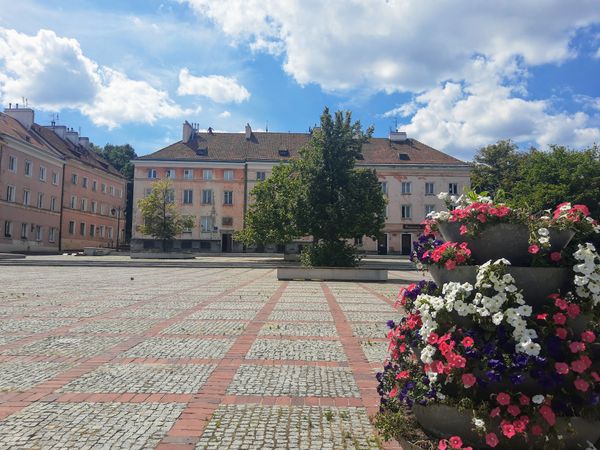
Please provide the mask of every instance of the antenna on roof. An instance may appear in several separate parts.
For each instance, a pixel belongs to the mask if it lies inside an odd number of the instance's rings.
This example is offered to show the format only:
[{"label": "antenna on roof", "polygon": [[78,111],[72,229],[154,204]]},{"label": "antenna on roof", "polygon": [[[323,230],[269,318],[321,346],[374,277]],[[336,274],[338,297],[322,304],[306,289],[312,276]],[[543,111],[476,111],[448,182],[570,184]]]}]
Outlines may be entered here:
[{"label": "antenna on roof", "polygon": [[266,124],[265,131],[268,132],[268,121],[267,119]]},{"label": "antenna on roof", "polygon": [[398,130],[398,121],[397,117],[394,118],[395,126],[395,130]]}]

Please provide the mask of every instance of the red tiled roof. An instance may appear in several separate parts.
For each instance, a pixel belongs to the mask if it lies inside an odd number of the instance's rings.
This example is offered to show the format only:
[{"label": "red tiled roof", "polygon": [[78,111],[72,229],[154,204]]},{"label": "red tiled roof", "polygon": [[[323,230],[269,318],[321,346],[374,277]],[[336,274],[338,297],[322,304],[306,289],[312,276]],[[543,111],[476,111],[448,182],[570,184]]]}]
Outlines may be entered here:
[{"label": "red tiled roof", "polygon": [[33,146],[43,151],[51,153],[55,157],[59,156],[56,152],[34,133],[24,127],[19,121],[8,115],[0,112],[0,134],[4,134]]},{"label": "red tiled roof", "polygon": [[[253,132],[251,139],[246,140],[244,133],[203,133],[195,134],[187,144],[181,141],[172,144],[151,154],[140,157],[139,160],[213,161],[283,161],[298,157],[298,151],[310,140],[310,133],[291,133]],[[466,163],[413,139],[409,139],[402,142],[392,142],[386,138],[372,138],[361,148],[364,159],[357,162],[358,165],[382,164],[426,164],[465,165]],[[280,155],[280,149],[289,151],[289,157]]]}]

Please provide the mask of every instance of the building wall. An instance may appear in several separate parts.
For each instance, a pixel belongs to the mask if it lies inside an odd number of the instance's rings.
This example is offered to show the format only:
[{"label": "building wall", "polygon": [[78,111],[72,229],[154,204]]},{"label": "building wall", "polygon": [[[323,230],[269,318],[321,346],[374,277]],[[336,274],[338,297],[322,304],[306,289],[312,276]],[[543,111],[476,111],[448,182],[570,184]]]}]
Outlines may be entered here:
[{"label": "building wall", "polygon": [[[124,179],[114,176],[99,169],[82,163],[73,159],[67,159],[65,166],[64,195],[63,199],[62,250],[80,250],[86,247],[115,247],[117,240],[117,224],[120,228],[119,241],[123,242],[125,225],[126,183]],[[81,233],[81,223],[85,224],[85,233]],[[93,237],[90,231],[93,224]],[[76,205],[71,204],[73,197]],[[87,178],[87,186],[83,180]],[[93,209],[93,201],[95,205],[95,213]],[[116,214],[111,214],[114,208]],[[76,181],[72,177],[76,175]],[[118,217],[120,208],[120,220]],[[96,186],[94,191],[94,181]]]},{"label": "building wall", "polygon": [[[23,144],[7,145],[1,145],[0,155],[0,252],[40,252],[45,253],[58,251],[60,219],[62,171],[62,161],[55,157],[44,155],[41,151]],[[8,186],[14,187],[14,202],[7,198]],[[16,159],[16,171],[9,170],[10,156]],[[25,166],[27,160],[31,165],[31,176],[25,175]],[[29,191],[29,205],[24,204],[24,191]],[[5,233],[5,222],[11,223],[12,232]],[[45,179],[40,178],[40,167],[45,167]],[[41,207],[38,207],[38,196],[41,192],[43,196]],[[50,209],[54,197],[54,210]],[[22,224],[26,224],[26,229],[22,229]],[[56,176],[53,184],[53,172]]]}]

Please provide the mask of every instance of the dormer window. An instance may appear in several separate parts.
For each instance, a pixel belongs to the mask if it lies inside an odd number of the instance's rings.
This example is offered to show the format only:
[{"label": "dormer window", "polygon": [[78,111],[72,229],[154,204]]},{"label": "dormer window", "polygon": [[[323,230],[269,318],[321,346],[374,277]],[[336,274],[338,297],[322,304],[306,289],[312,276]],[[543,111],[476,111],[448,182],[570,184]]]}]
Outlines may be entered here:
[{"label": "dormer window", "polygon": [[404,153],[399,153],[399,160],[410,160],[410,156],[408,154]]},{"label": "dormer window", "polygon": [[208,148],[200,148],[196,150],[196,154],[199,156],[208,156]]},{"label": "dormer window", "polygon": [[289,150],[288,150],[283,149],[278,151],[279,155],[279,156],[284,157],[289,157],[290,155],[290,154]]}]

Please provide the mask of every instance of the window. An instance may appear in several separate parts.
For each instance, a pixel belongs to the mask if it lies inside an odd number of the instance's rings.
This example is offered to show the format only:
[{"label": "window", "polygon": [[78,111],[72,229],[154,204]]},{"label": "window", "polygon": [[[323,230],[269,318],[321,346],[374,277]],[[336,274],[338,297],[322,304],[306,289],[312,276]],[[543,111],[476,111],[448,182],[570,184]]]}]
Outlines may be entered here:
[{"label": "window", "polygon": [[24,190],[23,195],[23,205],[28,206],[30,205],[30,198],[31,194],[29,190]]},{"label": "window", "polygon": [[224,170],[224,180],[226,181],[230,181],[234,179],[234,171],[232,170]]},{"label": "window", "polygon": [[145,198],[148,197],[152,192],[152,188],[147,188],[146,187],[144,196]]},{"label": "window", "polygon": [[106,184],[104,183],[102,183],[101,186],[101,191],[102,193],[106,193],[107,192],[106,188]]},{"label": "window", "polygon": [[100,204],[100,214],[103,215],[107,215],[106,209],[106,205],[104,204]]},{"label": "window", "polygon": [[8,170],[12,172],[16,172],[17,168],[17,158],[11,155],[10,154],[9,159]]},{"label": "window", "polygon": [[54,243],[56,239],[56,228],[53,227],[49,229],[48,240],[49,242]]},{"label": "window", "polygon": [[78,175],[76,174],[72,174],[71,177],[71,182],[73,185],[77,185],[78,179]]},{"label": "window", "polygon": [[184,190],[183,193],[183,203],[186,204],[192,204],[193,202],[193,190],[189,189],[191,190]]},{"label": "window", "polygon": [[405,195],[411,194],[411,182],[402,182],[401,187],[401,192],[404,196]]},{"label": "window", "polygon": [[21,226],[21,239],[28,239],[28,224],[26,223],[22,223]]},{"label": "window", "polygon": [[363,236],[354,238],[354,245],[357,246],[362,246],[363,244]]},{"label": "window", "polygon": [[262,171],[258,171],[260,172],[256,172],[256,180],[261,181],[266,179],[266,172]]},{"label": "window", "polygon": [[45,183],[46,179],[46,169],[44,166],[40,166],[39,171],[39,180],[44,181]]},{"label": "window", "polygon": [[32,162],[28,160],[26,160],[25,163],[24,172],[26,176],[31,176],[32,174]]},{"label": "window", "polygon": [[82,198],[80,203],[80,207],[81,211],[87,211],[87,199],[83,198]]},{"label": "window", "polygon": [[401,218],[404,219],[410,219],[411,217],[411,205],[402,205],[401,208]]},{"label": "window", "polygon": [[9,202],[15,202],[16,192],[16,190],[14,186],[12,186],[8,185],[7,188],[6,200]]},{"label": "window", "polygon": [[75,196],[71,196],[70,203],[70,205],[69,205],[71,209],[75,209],[77,204],[77,197]]},{"label": "window", "polygon": [[95,191],[93,192],[97,191],[97,181],[95,180],[93,180],[92,185],[92,191]]},{"label": "window", "polygon": [[183,179],[193,179],[193,169],[184,169]]},{"label": "window", "polygon": [[85,236],[86,234],[86,224],[83,222],[81,222],[80,225],[80,234],[81,236]]},{"label": "window", "polygon": [[168,189],[165,196],[165,201],[168,203],[174,203],[175,201],[175,190],[173,189]]},{"label": "window", "polygon": [[148,169],[147,176],[147,178],[151,179],[155,179],[157,178],[157,174],[156,169]]},{"label": "window", "polygon": [[37,208],[43,209],[43,204],[44,194],[42,193],[38,193],[37,198]]},{"label": "window", "polygon": [[109,194],[112,196],[114,196],[114,186],[110,185],[112,186],[109,186]]},{"label": "window", "polygon": [[104,225],[100,225],[99,228],[99,234],[101,238],[104,238],[105,234],[105,227]]},{"label": "window", "polygon": [[117,189],[118,197],[121,198],[122,198],[122,189]]},{"label": "window", "polygon": [[225,226],[233,226],[233,217],[223,217],[222,220],[222,225]]},{"label": "window", "polygon": [[96,201],[92,201],[91,204],[91,212],[95,214],[96,212],[97,214],[97,203]]},{"label": "window", "polygon": [[173,169],[166,169],[165,172],[165,177],[171,179],[175,179],[175,170]]},{"label": "window", "polygon": [[87,188],[88,186],[88,179],[87,177],[83,177],[82,180],[82,186],[83,188]]},{"label": "window", "polygon": [[224,205],[233,205],[233,191],[224,191]]},{"label": "window", "polygon": [[204,232],[211,232],[215,229],[214,228],[213,216],[202,216],[201,219],[201,231]]},{"label": "window", "polygon": [[435,191],[434,184],[433,182],[426,182],[425,185],[425,195],[435,195],[434,192]]},{"label": "window", "polygon": [[388,189],[387,182],[379,182],[380,186],[383,193],[387,195],[388,191]]},{"label": "window", "polygon": [[4,237],[11,237],[12,235],[12,222],[8,221],[5,221],[4,224]]},{"label": "window", "polygon": [[50,210],[53,211],[57,211],[56,204],[57,206],[57,198],[53,196],[51,196],[50,206]]},{"label": "window", "polygon": [[453,195],[457,195],[458,193],[458,187],[457,183],[449,183],[449,194]]},{"label": "window", "polygon": [[107,235],[108,239],[113,239],[113,229],[112,227],[108,227],[107,230]]},{"label": "window", "polygon": [[213,178],[213,173],[212,169],[203,169],[203,179],[206,180],[212,180]]},{"label": "window", "polygon": [[58,185],[58,180],[59,180],[57,172],[52,172],[52,184],[54,185]]},{"label": "window", "polygon": [[35,229],[35,240],[39,242],[40,241],[42,241],[43,237],[42,227],[40,226],[36,226]]},{"label": "window", "polygon": [[68,233],[72,235],[75,231],[75,222],[73,221],[69,221],[68,229]]},{"label": "window", "polygon": [[435,205],[433,204],[426,204],[425,207],[425,215],[426,217],[435,210]]},{"label": "window", "polygon": [[212,204],[213,202],[213,191],[211,190],[202,190],[202,203],[205,204]]},{"label": "window", "polygon": [[95,235],[95,230],[96,232],[95,226],[94,224],[90,224],[89,231],[89,235],[90,237],[94,237]]}]

